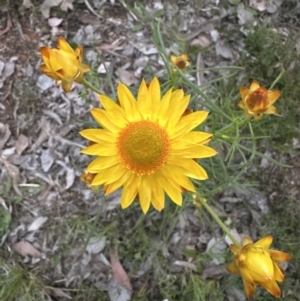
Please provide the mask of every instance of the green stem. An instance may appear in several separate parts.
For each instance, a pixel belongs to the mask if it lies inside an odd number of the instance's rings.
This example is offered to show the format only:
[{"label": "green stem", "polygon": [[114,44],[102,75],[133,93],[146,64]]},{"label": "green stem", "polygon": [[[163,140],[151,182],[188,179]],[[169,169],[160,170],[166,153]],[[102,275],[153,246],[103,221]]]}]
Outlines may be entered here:
[{"label": "green stem", "polygon": [[270,87],[269,90],[271,90],[276,84],[280,79],[284,73],[285,71],[283,68],[282,70],[275,80],[274,81]]},{"label": "green stem", "polygon": [[93,91],[98,94],[104,94],[104,93],[95,87],[84,78],[82,80],[82,84],[86,87],[91,89]]},{"label": "green stem", "polygon": [[216,222],[227,236],[230,238],[235,245],[240,245],[240,244],[237,240],[232,234],[230,231],[221,220],[213,210],[206,202],[205,199],[197,195],[197,197],[200,202],[205,208]]}]

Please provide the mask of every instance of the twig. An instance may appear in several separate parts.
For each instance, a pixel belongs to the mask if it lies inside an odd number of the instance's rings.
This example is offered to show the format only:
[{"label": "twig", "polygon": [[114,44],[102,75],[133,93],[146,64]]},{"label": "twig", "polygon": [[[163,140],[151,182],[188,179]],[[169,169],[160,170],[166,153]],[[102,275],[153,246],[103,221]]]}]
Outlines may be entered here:
[{"label": "twig", "polygon": [[12,26],[11,19],[9,13],[7,13],[8,17],[7,21],[7,25],[5,29],[1,31],[0,32],[0,36],[4,34],[9,31]]}]

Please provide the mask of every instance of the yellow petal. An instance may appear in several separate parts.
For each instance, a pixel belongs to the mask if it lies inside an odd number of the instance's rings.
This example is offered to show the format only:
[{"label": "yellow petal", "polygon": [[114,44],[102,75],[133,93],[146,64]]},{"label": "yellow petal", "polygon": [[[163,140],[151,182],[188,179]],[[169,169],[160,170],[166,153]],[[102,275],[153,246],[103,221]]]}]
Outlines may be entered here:
[{"label": "yellow petal", "polygon": [[159,107],[157,114],[157,119],[160,125],[163,126],[165,125],[168,120],[169,113],[169,109],[170,101],[172,93],[172,88],[168,90],[164,96],[163,96],[161,101]]},{"label": "yellow petal", "polygon": [[92,183],[92,185],[97,185],[110,184],[118,180],[125,174],[127,170],[120,165],[116,165],[105,169],[104,169],[97,173],[97,174],[93,180]]},{"label": "yellow petal", "polygon": [[138,192],[138,188],[140,184],[141,180],[141,176],[136,176],[132,181],[125,184],[123,190],[121,198],[121,205],[122,209],[129,207],[135,198]]},{"label": "yellow petal", "polygon": [[178,122],[182,116],[186,109],[189,103],[190,99],[190,95],[189,95],[177,100],[177,101],[172,104],[171,103],[172,109],[172,114],[170,114],[169,119],[167,124],[168,130],[170,130],[175,127],[176,128]]},{"label": "yellow petal", "polygon": [[146,214],[149,209],[151,202],[151,184],[149,180],[150,179],[148,175],[144,176],[143,175],[140,186],[138,188],[138,192],[140,205],[144,214]]},{"label": "yellow petal", "polygon": [[188,55],[186,54],[182,54],[181,57],[183,60],[187,61],[188,57]]},{"label": "yellow petal", "polygon": [[175,63],[177,59],[177,57],[173,55],[172,56],[171,54],[170,59],[173,64],[175,64]]},{"label": "yellow petal", "polygon": [[158,180],[161,184],[161,185],[173,202],[180,206],[182,205],[182,194],[179,186],[177,187],[172,184],[169,180],[169,179],[164,177],[161,173],[160,171],[156,171],[156,173],[155,173],[158,179]]},{"label": "yellow petal", "polygon": [[103,107],[106,111],[113,111],[122,116],[123,117],[124,117],[125,113],[123,109],[114,101],[105,95],[99,95],[99,99]]},{"label": "yellow petal", "polygon": [[199,111],[186,115],[182,117],[181,118],[177,124],[177,125],[169,134],[171,139],[173,139],[185,133],[189,132],[199,125],[207,118],[208,114],[208,112],[204,111]]},{"label": "yellow petal", "polygon": [[151,187],[152,197],[151,202],[153,206],[157,211],[161,211],[164,208],[165,204],[165,194],[163,189],[160,184],[157,180],[157,178],[154,173],[153,175],[150,175],[151,179]]},{"label": "yellow petal", "polygon": [[98,144],[98,143],[89,146],[81,150],[81,153],[88,154],[86,155],[104,156],[116,156],[118,152],[117,151],[117,147],[113,144]]},{"label": "yellow petal", "polygon": [[273,262],[274,268],[274,280],[278,281],[279,282],[283,282],[284,278],[284,275],[282,271],[275,262]]},{"label": "yellow petal", "polygon": [[89,66],[85,64],[81,64],[80,67],[80,69],[82,72],[83,73],[89,72],[91,70],[90,66]]},{"label": "yellow petal", "polygon": [[105,157],[100,157],[94,160],[88,165],[87,170],[88,172],[93,173],[97,173],[103,170],[104,169],[108,168],[120,163],[120,162],[117,156],[109,156]]},{"label": "yellow petal", "polygon": [[61,78],[61,79],[68,80],[75,79],[79,71],[79,66],[80,62],[75,58],[77,57],[63,50],[51,49],[50,58],[49,57],[51,68],[51,69],[57,73]]},{"label": "yellow petal", "polygon": [[231,244],[229,247],[232,252],[234,255],[238,253],[239,251],[240,253],[241,248],[242,247],[234,244]]},{"label": "yellow petal", "polygon": [[172,149],[171,151],[171,155],[180,157],[196,159],[197,158],[206,158],[211,157],[216,155],[217,153],[214,149],[206,146],[200,145],[196,145],[189,148],[183,149]]},{"label": "yellow petal", "polygon": [[146,98],[149,93],[149,90],[147,85],[144,79],[143,79],[139,87],[137,99],[138,102],[143,102],[145,98]]},{"label": "yellow petal", "polygon": [[177,156],[170,156],[168,159],[167,164],[181,167],[182,168],[185,175],[192,178],[200,180],[204,180],[208,179],[208,176],[205,170],[196,162],[192,159],[180,158],[179,160]]},{"label": "yellow petal", "polygon": [[276,114],[277,113],[277,109],[273,106],[271,106],[266,110],[265,114]]},{"label": "yellow petal", "polygon": [[243,100],[239,101],[241,102],[237,102],[239,103],[237,104],[240,108],[245,109],[245,104]]},{"label": "yellow petal", "polygon": [[75,53],[73,49],[67,42],[63,37],[59,37],[57,41],[57,48],[73,54],[74,53]]},{"label": "yellow petal", "polygon": [[91,113],[94,118],[101,126],[110,131],[114,133],[117,133],[121,131],[121,127],[116,124],[115,123],[116,118],[117,120],[117,116],[113,121],[110,117],[106,112],[105,110],[97,108],[93,108],[91,111]]},{"label": "yellow petal", "polygon": [[260,282],[256,283],[258,284],[264,288],[272,295],[277,298],[280,298],[281,296],[281,291],[276,281],[274,280],[272,281]]},{"label": "yellow petal", "polygon": [[156,108],[160,102],[161,98],[161,94],[159,81],[158,81],[157,77],[154,77],[149,86],[149,93],[151,94],[152,106],[153,110],[155,111]]},{"label": "yellow petal", "polygon": [[260,121],[263,116],[263,114],[253,114],[253,116],[255,120],[256,121]]},{"label": "yellow petal", "polygon": [[189,191],[195,192],[195,188],[193,184],[189,179],[184,173],[183,169],[179,167],[175,167],[174,165],[170,165],[166,164],[161,170],[161,174],[166,178],[167,178],[175,183],[180,187],[182,187],[188,190]]},{"label": "yellow petal", "polygon": [[130,121],[134,121],[139,120],[140,116],[139,112],[138,111],[137,103],[134,97],[129,89],[123,84],[119,84],[117,89],[118,99],[122,108],[123,108],[126,114],[127,119]]},{"label": "yellow petal", "polygon": [[65,93],[69,92],[73,84],[73,81],[62,81],[62,86],[63,90]]},{"label": "yellow petal", "polygon": [[199,143],[208,141],[212,136],[212,135],[213,134],[204,132],[196,131],[191,131],[193,132],[189,132],[182,136],[176,138],[171,141],[172,145],[172,148],[185,148],[185,146],[193,144],[197,144]]},{"label": "yellow petal", "polygon": [[276,250],[269,249],[269,253],[272,259],[276,262],[282,262],[289,261],[291,259],[291,255],[287,253]]},{"label": "yellow petal", "polygon": [[178,89],[174,91],[173,91],[171,95],[170,105],[173,106],[178,101],[184,97],[184,93],[182,89]]},{"label": "yellow petal", "polygon": [[41,47],[40,47],[39,51],[41,52],[42,58],[45,64],[49,67],[50,67],[50,63],[49,59],[50,57],[51,49],[50,49],[47,47],[43,47],[45,46]]},{"label": "yellow petal", "polygon": [[105,129],[87,129],[79,132],[80,135],[89,140],[94,142],[101,143],[105,142],[116,143],[116,135],[109,131]]},{"label": "yellow petal", "polygon": [[124,175],[114,182],[110,184],[106,185],[105,190],[105,195],[108,195],[112,193],[118,189],[127,182],[131,182],[135,176],[132,172],[128,171],[127,170],[124,174]]},{"label": "yellow petal", "polygon": [[256,288],[255,284],[252,282],[248,282],[243,278],[242,277],[243,281],[243,282],[245,293],[248,299],[252,299]]},{"label": "yellow petal", "polygon": [[249,89],[245,87],[241,87],[240,89],[240,93],[243,101],[244,100],[245,100],[246,97],[249,93]]},{"label": "yellow petal", "polygon": [[75,52],[74,50],[76,56],[80,62],[80,63],[82,62],[83,50],[83,46],[78,46],[75,50]]},{"label": "yellow petal", "polygon": [[269,249],[270,245],[271,246],[273,239],[271,235],[268,235],[266,236],[254,243],[255,248],[256,247],[260,247],[264,249]]},{"label": "yellow petal", "polygon": [[243,239],[243,240],[242,246],[246,246],[245,245],[253,243],[253,242],[249,236],[245,236]]},{"label": "yellow petal", "polygon": [[254,80],[253,80],[250,86],[250,87],[249,91],[252,92],[260,88],[260,86],[258,82]]},{"label": "yellow petal", "polygon": [[240,272],[237,266],[234,261],[230,263],[226,268],[227,272],[231,273],[232,274],[240,275]]},{"label": "yellow petal", "polygon": [[144,120],[145,119],[152,120],[152,112],[153,114],[152,105],[152,100],[151,95],[149,89],[146,84],[144,80],[143,80],[139,88],[138,95],[137,103],[138,109],[140,112]]},{"label": "yellow petal", "polygon": [[268,99],[270,103],[271,104],[275,103],[277,99],[281,96],[281,92],[278,90],[270,90],[266,93],[268,93]]}]

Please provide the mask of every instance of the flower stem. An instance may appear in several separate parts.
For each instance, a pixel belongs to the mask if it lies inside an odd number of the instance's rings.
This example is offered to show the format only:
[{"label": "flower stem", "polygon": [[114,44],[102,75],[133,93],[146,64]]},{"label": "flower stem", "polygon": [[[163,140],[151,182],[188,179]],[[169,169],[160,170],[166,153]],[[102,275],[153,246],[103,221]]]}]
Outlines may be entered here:
[{"label": "flower stem", "polygon": [[213,210],[206,202],[204,198],[203,198],[198,195],[197,194],[197,199],[200,201],[201,205],[205,207],[205,208],[216,222],[227,236],[231,239],[234,244],[239,245],[241,244],[237,241],[237,240],[232,234],[231,232],[221,220]]},{"label": "flower stem", "polygon": [[269,89],[270,90],[273,88],[283,75],[285,71],[283,68],[282,70],[278,76],[277,77],[272,84]]},{"label": "flower stem", "polygon": [[104,93],[95,87],[84,78],[82,80],[82,84],[86,87],[91,89],[93,91],[98,94],[104,94]]}]

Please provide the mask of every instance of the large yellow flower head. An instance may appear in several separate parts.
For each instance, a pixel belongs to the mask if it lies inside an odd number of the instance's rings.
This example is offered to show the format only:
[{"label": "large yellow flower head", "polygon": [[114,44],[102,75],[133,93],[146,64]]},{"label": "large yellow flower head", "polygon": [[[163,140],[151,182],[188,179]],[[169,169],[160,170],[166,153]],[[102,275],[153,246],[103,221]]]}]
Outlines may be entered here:
[{"label": "large yellow flower head", "polygon": [[264,114],[276,114],[277,112],[276,108],[273,105],[278,98],[280,97],[281,93],[279,90],[268,90],[265,88],[260,86],[258,82],[254,80],[251,84],[249,89],[245,87],[241,87],[240,92],[242,99],[238,104],[239,107],[243,109],[246,116],[251,117],[253,116],[256,121],[260,120]]},{"label": "large yellow flower head", "polygon": [[169,90],[161,98],[160,83],[155,77],[148,87],[144,80],[140,86],[136,100],[128,88],[123,84],[118,85],[118,103],[103,95],[99,96],[103,109],[95,108],[91,110],[93,117],[104,129],[87,129],[80,132],[81,135],[94,143],[82,150],[82,153],[99,157],[88,165],[87,172],[96,174],[90,185],[103,185],[106,196],[119,188],[123,187],[121,202],[122,209],[128,207],[134,199],[138,200],[144,213],[148,211],[151,203],[156,210],[163,210],[165,201],[165,191],[178,206],[182,204],[182,190],[195,191],[194,185],[189,178],[204,180],[208,178],[206,171],[197,163],[195,159],[210,157],[216,154],[215,150],[204,145],[209,141],[212,134],[193,130],[207,118],[208,112],[202,111],[186,114],[190,96],[184,96],[183,90]]},{"label": "large yellow flower head", "polygon": [[71,88],[74,80],[80,84],[84,73],[89,71],[90,69],[89,65],[82,64],[83,48],[82,46],[77,47],[75,50],[66,42],[64,38],[59,37],[57,43],[57,48],[40,47],[40,51],[44,62],[45,63],[40,66],[40,70],[48,76],[56,80],[58,85],[61,81],[64,92],[68,92]]},{"label": "large yellow flower head", "polygon": [[278,299],[281,295],[281,291],[277,283],[284,281],[284,272],[277,263],[290,260],[291,256],[287,253],[275,250],[269,249],[273,240],[272,236],[268,235],[255,243],[247,236],[244,238],[242,246],[232,244],[230,248],[234,255],[234,261],[229,264],[227,268],[227,272],[239,275],[242,277],[245,291],[247,298],[252,298],[255,291],[256,285],[259,285],[266,289],[272,295]]}]

